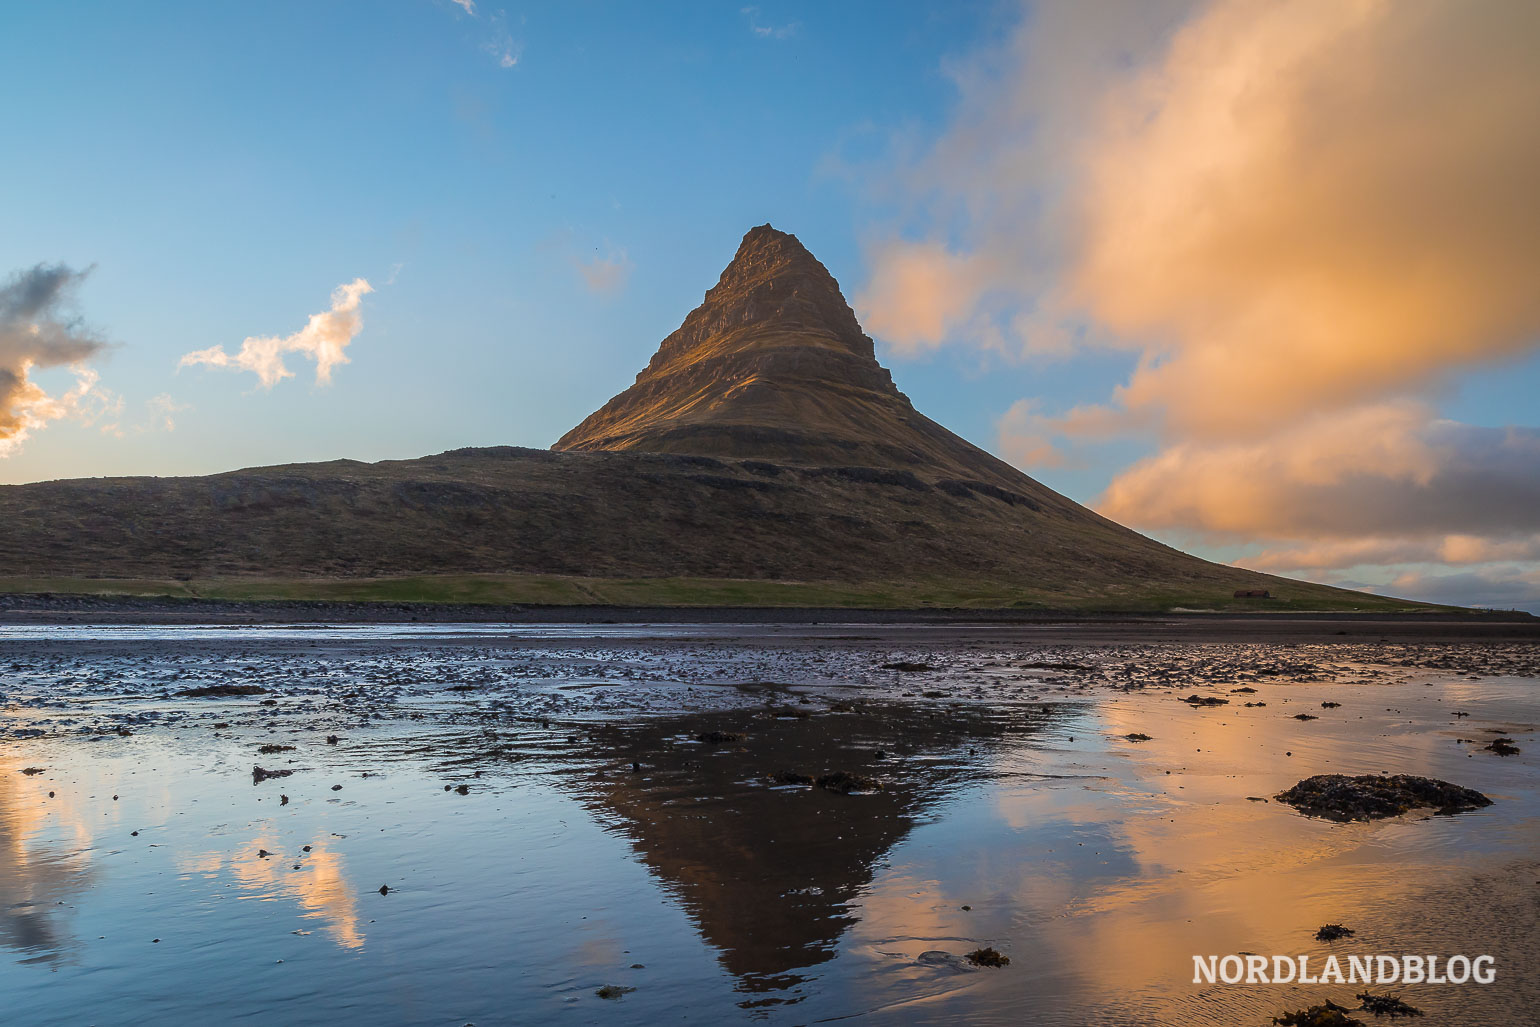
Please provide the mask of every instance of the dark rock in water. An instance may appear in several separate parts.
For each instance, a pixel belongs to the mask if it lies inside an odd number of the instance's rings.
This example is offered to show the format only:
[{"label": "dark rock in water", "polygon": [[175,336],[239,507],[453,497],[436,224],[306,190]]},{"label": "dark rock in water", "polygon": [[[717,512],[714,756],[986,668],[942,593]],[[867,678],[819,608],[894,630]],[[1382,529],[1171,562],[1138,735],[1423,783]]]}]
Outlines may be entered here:
[{"label": "dark rock in water", "polygon": [[331,788],[332,791],[338,791],[342,790],[342,785],[338,784],[334,784]]},{"label": "dark rock in water", "polygon": [[1010,958],[1000,953],[991,947],[983,947],[967,954],[966,959],[973,965],[984,967],[1000,968],[1009,965]]},{"label": "dark rock in water", "polygon": [[1253,694],[1257,692],[1256,688],[1248,686],[1243,686],[1229,690],[1233,694],[1239,693],[1244,694]]},{"label": "dark rock in water", "polygon": [[1225,705],[1229,704],[1229,700],[1221,697],[1211,696],[1201,696],[1194,694],[1182,699],[1183,702],[1195,707],[1211,707]]},{"label": "dark rock in water", "polygon": [[221,684],[222,685],[202,686],[183,690],[174,694],[184,697],[228,697],[267,694],[269,689],[256,685],[243,685]]},{"label": "dark rock in water", "polygon": [[326,739],[327,744],[333,745],[338,744],[339,739],[337,735],[333,734],[334,735],[328,735]]},{"label": "dark rock in water", "polygon": [[1302,714],[1295,714],[1293,719],[1301,721],[1308,721],[1318,719],[1318,717],[1314,715],[1300,713]]},{"label": "dark rock in water", "polygon": [[1328,1000],[1322,1004],[1291,1012],[1273,1018],[1272,1023],[1278,1027],[1364,1027],[1363,1021],[1348,1015],[1347,1009]]},{"label": "dark rock in water", "polygon": [[1125,735],[1124,738],[1130,741],[1137,742],[1150,741],[1152,736],[1139,732],[1133,732]]},{"label": "dark rock in water", "polygon": [[1400,1017],[1420,1017],[1425,1014],[1422,1010],[1405,1002],[1396,996],[1390,995],[1377,996],[1370,993],[1359,993],[1356,997],[1361,1001],[1360,1008],[1371,1013],[1377,1017],[1384,1016],[1394,1019]]},{"label": "dark rock in water", "polygon": [[1319,775],[1305,779],[1273,797],[1308,815],[1341,821],[1364,821],[1396,816],[1417,808],[1431,808],[1440,814],[1450,814],[1478,809],[1491,805],[1492,801],[1480,792],[1439,780],[1411,775],[1373,776]]},{"label": "dark rock in water", "polygon": [[792,771],[785,771],[773,776],[772,780],[782,784],[805,785],[810,785],[814,783],[813,777]]},{"label": "dark rock in water", "polygon": [[295,750],[295,746],[289,745],[271,744],[264,744],[259,747],[259,754],[273,754],[286,751],[291,751]]},{"label": "dark rock in water", "polygon": [[903,672],[922,672],[934,669],[930,664],[919,662],[899,661],[883,664],[881,669]]},{"label": "dark rock in water", "polygon": [[1490,751],[1502,756],[1506,756],[1518,754],[1521,750],[1508,738],[1496,738],[1488,746],[1482,747],[1486,751]]},{"label": "dark rock in water", "polygon": [[379,894],[383,896],[388,894],[391,890],[388,885],[383,885],[378,889]]},{"label": "dark rock in water", "polygon": [[596,990],[595,994],[602,999],[613,1000],[618,1000],[628,993],[636,991],[634,987],[615,985],[605,985]]},{"label": "dark rock in water", "polygon": [[1335,708],[1340,708],[1341,704],[1337,702],[1329,701],[1323,701],[1321,704],[1322,708],[1332,709]]},{"label": "dark rock in water", "polygon": [[462,784],[455,788],[456,792],[461,795],[468,795],[470,790],[468,785]]},{"label": "dark rock in water", "polygon": [[741,742],[745,736],[737,733],[717,731],[713,730],[696,735],[696,740],[703,743],[714,745]]},{"label": "dark rock in water", "polygon": [[1317,941],[1331,942],[1345,938],[1353,937],[1356,932],[1339,924],[1327,924],[1319,928],[1314,937]]},{"label": "dark rock in water", "polygon": [[280,797],[280,805],[282,806],[288,804],[290,800],[289,796],[281,794]]},{"label": "dark rock in water", "polygon": [[292,775],[293,771],[288,769],[280,769],[268,770],[258,766],[254,765],[252,773],[253,783],[257,784],[267,779],[284,777]]},{"label": "dark rock in water", "polygon": [[45,772],[45,768],[35,767],[28,767],[22,769],[20,772],[25,775],[30,776],[41,774]]},{"label": "dark rock in water", "polygon": [[269,851],[264,849],[259,849],[258,858],[266,858],[274,854]]},{"label": "dark rock in water", "polygon": [[828,791],[846,795],[858,792],[881,791],[883,787],[881,780],[840,771],[820,776],[817,780],[818,786]]},{"label": "dark rock in water", "polygon": [[944,968],[956,974],[976,972],[978,968],[963,957],[943,950],[927,950],[919,955],[916,960],[916,964],[931,967]]}]

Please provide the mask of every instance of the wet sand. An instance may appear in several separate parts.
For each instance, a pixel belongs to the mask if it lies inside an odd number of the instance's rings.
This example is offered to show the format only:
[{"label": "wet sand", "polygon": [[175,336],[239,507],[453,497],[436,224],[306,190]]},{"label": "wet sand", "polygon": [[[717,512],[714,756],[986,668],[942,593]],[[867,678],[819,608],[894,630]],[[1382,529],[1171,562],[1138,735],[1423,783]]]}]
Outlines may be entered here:
[{"label": "wet sand", "polygon": [[[574,625],[0,628],[0,947],[0,988],[15,1023],[171,1023],[220,1016],[287,1023],[651,1022],[708,1018],[803,1023],[855,1016],[874,1022],[1253,1024],[1327,998],[1356,1007],[1352,985],[1192,985],[1193,954],[1491,953],[1497,984],[1391,987],[1439,1024],[1533,1023],[1540,1005],[1540,795],[1536,770],[1540,645],[1479,639],[1445,643],[1305,623],[1301,639],[1130,635],[1116,625]],[[1342,824],[1304,817],[1270,798],[1312,773],[1421,773],[1482,790],[1495,804],[1467,814]],[[268,691],[224,698],[178,697],[184,689],[235,684]],[[1002,969],[974,969],[962,956],[985,945],[1011,957]],[[882,787],[845,794],[815,782],[837,771]],[[1322,923],[1345,923],[1358,933],[1328,945],[1312,937]],[[1484,746],[1511,737],[1521,752],[1501,757]],[[1194,694],[1229,700],[1205,709],[1181,701]],[[290,774],[253,782],[253,766]]]}]

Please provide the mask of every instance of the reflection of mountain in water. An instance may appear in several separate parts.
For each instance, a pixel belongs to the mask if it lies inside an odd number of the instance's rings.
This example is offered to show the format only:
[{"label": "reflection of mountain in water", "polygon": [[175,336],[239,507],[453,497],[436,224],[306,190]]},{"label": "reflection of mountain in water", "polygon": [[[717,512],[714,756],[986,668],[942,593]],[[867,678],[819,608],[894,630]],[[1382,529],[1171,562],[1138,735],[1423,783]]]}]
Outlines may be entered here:
[{"label": "reflection of mountain in water", "polygon": [[[832,959],[843,931],[859,917],[849,907],[873,877],[877,864],[926,810],[945,800],[952,790],[982,776],[987,749],[1036,730],[1046,715],[1036,712],[872,704],[852,711],[821,711],[808,718],[804,710],[718,712],[595,729],[594,740],[620,760],[637,760],[640,772],[621,761],[578,783],[588,804],[607,817],[616,816],[643,861],[673,890],[707,942],[720,950],[720,962],[747,992],[779,992],[805,980],[799,971]],[[838,771],[875,777],[885,784],[881,791],[845,796],[814,786],[785,786],[771,779],[787,771],[815,777]],[[742,735],[741,740],[710,744],[695,739],[712,731]],[[789,1000],[769,997],[757,1004]]]}]

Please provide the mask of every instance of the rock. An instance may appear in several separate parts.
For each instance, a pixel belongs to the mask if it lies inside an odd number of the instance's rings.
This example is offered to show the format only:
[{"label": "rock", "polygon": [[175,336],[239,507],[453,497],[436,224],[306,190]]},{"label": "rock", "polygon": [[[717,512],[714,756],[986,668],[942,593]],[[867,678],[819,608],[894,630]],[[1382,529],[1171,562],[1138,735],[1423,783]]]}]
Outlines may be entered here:
[{"label": "rock", "polygon": [[825,790],[847,795],[859,792],[881,791],[883,787],[881,780],[860,775],[839,771],[821,776],[817,779],[817,785]]},{"label": "rock", "polygon": [[1397,816],[1416,808],[1431,808],[1440,814],[1450,814],[1478,809],[1492,804],[1492,800],[1479,792],[1439,780],[1411,775],[1373,776],[1318,775],[1301,781],[1291,788],[1277,794],[1274,798],[1308,815],[1341,821],[1364,821]]},{"label": "rock", "polygon": [[1010,958],[1000,953],[991,947],[984,947],[970,952],[966,956],[967,961],[975,966],[995,968],[999,968],[1009,965]]},{"label": "rock", "polygon": [[388,885],[381,885],[378,891],[379,894],[383,896],[388,894],[391,890]]},{"label": "rock", "polygon": [[1327,1000],[1322,1004],[1291,1012],[1273,1018],[1272,1023],[1278,1027],[1364,1027],[1362,1020],[1348,1016],[1346,1008]]},{"label": "rock", "polygon": [[20,770],[23,775],[32,776],[38,775],[45,772],[45,768],[35,767],[27,767]]},{"label": "rock", "polygon": [[921,672],[933,670],[932,665],[922,662],[896,661],[881,665],[881,669],[903,672]]},{"label": "rock", "polygon": [[626,994],[636,991],[634,987],[615,985],[604,985],[596,990],[595,994],[602,999],[611,1000],[618,1000]]},{"label": "rock", "polygon": [[1340,924],[1327,924],[1319,928],[1314,937],[1317,941],[1331,942],[1345,938],[1353,937],[1356,932]]},{"label": "rock", "polygon": [[261,745],[258,750],[260,754],[273,754],[286,751],[294,751],[296,746],[270,743]]},{"label": "rock", "polygon": [[339,784],[335,784],[330,788],[333,792],[342,790],[343,785]]},{"label": "rock", "polygon": [[265,780],[272,778],[279,778],[292,775],[293,771],[289,769],[276,769],[270,770],[254,765],[252,773],[253,780],[253,784],[258,784]]},{"label": "rock", "polygon": [[1229,700],[1221,697],[1211,696],[1201,696],[1194,694],[1180,700],[1194,707],[1214,707],[1228,704]]},{"label": "rock", "polygon": [[1131,732],[1122,737],[1133,742],[1142,742],[1151,740],[1152,736],[1139,732]]},{"label": "rock", "polygon": [[267,694],[269,689],[256,685],[244,685],[222,684],[221,685],[201,686],[183,690],[174,694],[183,697],[231,697]]},{"label": "rock", "polygon": [[1318,717],[1314,715],[1300,713],[1302,714],[1295,714],[1293,718],[1300,721],[1308,721],[1318,719]]},{"label": "rock", "polygon": [[737,733],[717,731],[713,730],[696,735],[696,740],[703,743],[715,745],[740,742],[744,739],[743,735]]},{"label": "rock", "polygon": [[1490,751],[1501,756],[1517,755],[1521,750],[1508,738],[1495,738],[1489,745],[1483,747],[1484,751]]}]

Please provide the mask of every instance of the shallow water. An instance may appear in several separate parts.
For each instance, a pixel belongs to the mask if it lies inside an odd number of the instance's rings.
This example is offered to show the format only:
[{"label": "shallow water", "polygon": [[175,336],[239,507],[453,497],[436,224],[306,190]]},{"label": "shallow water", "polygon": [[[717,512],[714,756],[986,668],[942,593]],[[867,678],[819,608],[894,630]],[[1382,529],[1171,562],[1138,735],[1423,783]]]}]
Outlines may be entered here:
[{"label": "shallow water", "polygon": [[[1534,645],[1086,644],[973,629],[927,629],[922,645],[900,628],[375,626],[350,628],[0,628],[0,981],[6,1023],[473,1023],[745,1020],[801,1024],[858,1015],[877,1022],[1254,1024],[1326,997],[1356,1007],[1353,985],[1192,985],[1195,954],[1493,953],[1497,984],[1393,988],[1439,1023],[1534,1023],[1540,1007],[1540,796],[1535,757],[1540,653]],[[1437,776],[1486,792],[1496,803],[1471,814],[1344,825],[1306,818],[1267,798],[1309,774],[1386,772]],[[811,777],[838,771],[880,779],[883,788],[849,795],[777,780],[784,771]],[[186,699],[178,690],[219,683],[264,686],[262,695]],[[987,945],[1011,957],[1008,968],[972,969],[959,957]],[[1312,936],[1327,921],[1355,927],[1356,937],[1327,946]],[[1506,758],[1481,749],[1499,731],[1523,750]],[[1179,699],[1195,692],[1232,702],[1195,710]],[[253,782],[253,765],[293,774]],[[931,665],[927,671],[883,670],[897,660]],[[602,986],[636,989],[601,999]]]}]

